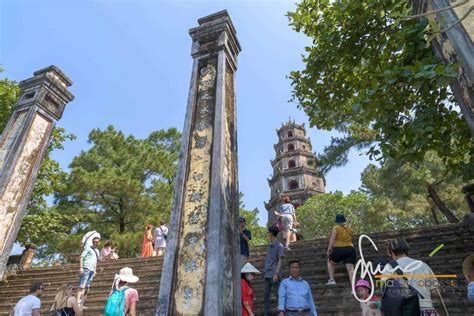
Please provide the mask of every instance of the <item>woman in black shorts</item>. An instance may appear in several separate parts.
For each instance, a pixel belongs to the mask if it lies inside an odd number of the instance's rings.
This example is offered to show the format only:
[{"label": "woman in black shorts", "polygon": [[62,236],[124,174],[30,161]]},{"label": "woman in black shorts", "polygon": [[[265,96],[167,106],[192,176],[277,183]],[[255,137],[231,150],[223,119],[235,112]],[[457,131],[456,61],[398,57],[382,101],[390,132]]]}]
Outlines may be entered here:
[{"label": "woman in black shorts", "polygon": [[334,279],[335,265],[340,262],[343,261],[346,266],[351,284],[352,282],[354,267],[356,260],[356,253],[352,241],[352,237],[353,233],[351,228],[345,224],[346,220],[343,214],[337,214],[335,222],[336,224],[333,228],[331,234],[327,251],[328,259],[327,268],[328,266],[329,279],[327,285],[336,284]]}]

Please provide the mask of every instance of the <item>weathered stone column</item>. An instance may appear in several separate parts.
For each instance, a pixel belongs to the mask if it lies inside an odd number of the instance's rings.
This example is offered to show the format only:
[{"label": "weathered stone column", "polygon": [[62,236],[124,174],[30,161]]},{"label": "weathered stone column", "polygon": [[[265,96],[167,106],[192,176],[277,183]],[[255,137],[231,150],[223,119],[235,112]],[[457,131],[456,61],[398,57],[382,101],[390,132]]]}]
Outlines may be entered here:
[{"label": "weathered stone column", "polygon": [[3,274],[7,260],[17,236],[38,171],[56,121],[61,118],[65,105],[72,100],[73,96],[66,88],[73,83],[56,66],[51,66],[34,73],[34,77],[20,82],[21,93],[19,99],[14,108],[14,112],[0,138],[0,279]]},{"label": "weathered stone column", "polygon": [[234,78],[240,46],[236,37],[236,32],[226,10],[198,19],[199,26],[189,31],[193,41],[192,54],[194,59],[177,176],[174,200],[170,223],[170,235],[165,256],[156,311],[156,315],[240,315],[240,263],[238,241],[238,212],[237,146]]}]

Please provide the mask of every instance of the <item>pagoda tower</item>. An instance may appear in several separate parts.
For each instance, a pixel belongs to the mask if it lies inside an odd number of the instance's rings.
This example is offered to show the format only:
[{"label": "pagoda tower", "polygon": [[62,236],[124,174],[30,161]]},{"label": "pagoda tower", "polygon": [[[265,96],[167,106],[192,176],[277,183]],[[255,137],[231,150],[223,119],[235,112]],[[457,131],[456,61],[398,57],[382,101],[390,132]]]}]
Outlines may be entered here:
[{"label": "pagoda tower", "polygon": [[273,224],[276,219],[275,212],[281,203],[281,196],[288,196],[295,207],[300,206],[311,196],[325,192],[325,180],[316,169],[317,163],[316,155],[312,151],[312,145],[309,137],[306,137],[306,132],[304,124],[299,125],[290,119],[287,123],[282,123],[282,126],[276,131],[278,136],[278,143],[273,146],[276,153],[276,158],[270,161],[273,169],[273,174],[271,178],[267,179],[271,190],[271,196],[269,202],[265,204],[268,214],[268,225]]}]

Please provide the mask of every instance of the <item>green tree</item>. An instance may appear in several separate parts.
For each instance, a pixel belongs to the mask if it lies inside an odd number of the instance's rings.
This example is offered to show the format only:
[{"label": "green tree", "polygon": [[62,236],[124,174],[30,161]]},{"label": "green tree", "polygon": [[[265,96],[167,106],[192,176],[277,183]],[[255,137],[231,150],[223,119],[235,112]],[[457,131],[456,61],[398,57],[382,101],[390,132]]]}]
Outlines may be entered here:
[{"label": "green tree", "polygon": [[[2,132],[6,125],[11,115],[13,107],[15,103],[19,96],[20,90],[18,84],[14,81],[5,78],[0,80],[0,133]],[[0,74],[3,70],[0,65]]]},{"label": "green tree", "polygon": [[267,228],[259,225],[258,220],[259,211],[257,207],[252,210],[246,210],[243,205],[240,209],[240,216],[246,218],[246,228],[250,230],[252,234],[252,238],[249,243],[252,246],[262,245],[268,243],[267,234]]},{"label": "green tree", "polygon": [[323,171],[346,163],[350,148],[368,148],[367,155],[381,161],[388,157],[408,162],[421,162],[428,151],[434,151],[454,173],[461,174],[468,180],[474,178],[474,148],[468,128],[447,85],[458,76],[458,64],[445,64],[436,58],[429,45],[432,30],[427,21],[407,18],[411,11],[408,0],[362,0],[358,1],[344,0],[301,0],[294,12],[288,13],[290,24],[297,32],[302,32],[311,39],[312,45],[307,47],[303,60],[305,66],[304,70],[290,72],[293,89],[293,99],[308,115],[312,126],[327,130],[335,129],[341,133],[341,137],[333,138],[331,145],[327,147],[321,160],[324,166]]},{"label": "green tree", "polygon": [[175,175],[180,145],[180,133],[174,128],[156,131],[144,139],[138,139],[131,135],[127,136],[110,126],[104,130],[94,129],[89,135],[89,143],[93,146],[75,157],[70,165],[71,171],[66,178],[64,188],[56,194],[57,209],[64,214],[75,214],[80,217],[78,222],[70,228],[69,233],[77,237],[63,239],[49,251],[65,251],[78,248],[77,240],[85,231],[95,229],[103,235],[103,239],[109,238],[119,244],[119,249],[122,256],[132,256],[138,253],[145,225],[149,223],[157,225],[160,219],[168,219],[171,207]]},{"label": "green tree", "polygon": [[355,234],[360,233],[365,233],[384,230],[385,224],[385,219],[376,214],[371,207],[369,198],[365,193],[357,191],[353,191],[349,194],[344,196],[342,192],[337,191],[329,193],[319,194],[310,198],[301,206],[297,210],[297,219],[301,226],[300,231],[305,239],[312,239],[318,237],[328,237],[334,224],[336,214],[344,214],[348,223],[353,229]]},{"label": "green tree", "polygon": [[383,205],[378,213],[396,226],[404,226],[408,227],[453,222],[457,222],[468,210],[464,197],[460,190],[464,183],[449,170],[444,165],[440,158],[433,152],[428,152],[422,162],[405,163],[392,159],[387,159],[383,166],[368,165],[361,174],[362,190],[370,196],[373,208]]}]

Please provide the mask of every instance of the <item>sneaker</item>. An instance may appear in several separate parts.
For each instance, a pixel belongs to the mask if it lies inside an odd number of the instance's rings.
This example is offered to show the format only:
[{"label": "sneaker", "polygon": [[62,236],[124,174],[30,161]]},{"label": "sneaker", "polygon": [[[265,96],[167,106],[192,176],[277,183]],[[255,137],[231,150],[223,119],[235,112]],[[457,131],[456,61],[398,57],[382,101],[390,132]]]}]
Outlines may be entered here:
[{"label": "sneaker", "polygon": [[291,251],[291,248],[289,246],[285,246],[284,248],[289,251]]},{"label": "sneaker", "polygon": [[331,279],[330,278],[326,284],[327,285],[335,285],[336,284],[335,280]]}]

